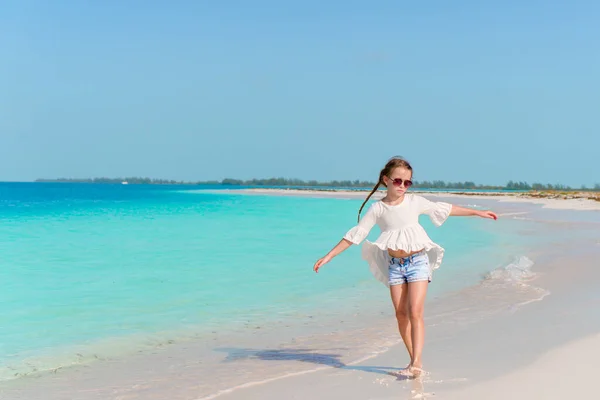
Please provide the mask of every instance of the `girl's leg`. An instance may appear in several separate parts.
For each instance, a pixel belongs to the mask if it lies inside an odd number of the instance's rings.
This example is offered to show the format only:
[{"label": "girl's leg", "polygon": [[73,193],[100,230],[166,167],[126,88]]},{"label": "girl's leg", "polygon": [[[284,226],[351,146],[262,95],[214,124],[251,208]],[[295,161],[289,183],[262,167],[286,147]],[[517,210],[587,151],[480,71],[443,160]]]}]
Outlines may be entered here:
[{"label": "girl's leg", "polygon": [[408,283],[408,315],[411,329],[412,349],[412,367],[416,367],[414,375],[419,375],[416,371],[420,371],[422,367],[422,353],[424,342],[425,331],[423,313],[424,315],[424,305],[428,284],[428,280],[419,281]]},{"label": "girl's leg", "polygon": [[411,336],[411,325],[409,317],[408,300],[408,290],[407,284],[401,284],[399,285],[394,285],[390,286],[391,297],[393,303],[398,324],[399,331],[410,357],[410,366],[413,362],[413,346]]}]

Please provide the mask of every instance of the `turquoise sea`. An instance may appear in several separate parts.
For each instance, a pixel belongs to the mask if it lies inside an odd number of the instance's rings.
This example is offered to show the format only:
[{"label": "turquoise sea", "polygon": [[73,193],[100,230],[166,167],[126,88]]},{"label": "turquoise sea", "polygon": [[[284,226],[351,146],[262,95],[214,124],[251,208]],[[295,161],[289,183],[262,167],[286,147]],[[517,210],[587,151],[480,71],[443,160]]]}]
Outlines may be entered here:
[{"label": "turquoise sea", "polygon": [[[104,353],[117,354],[145,341],[172,340],[191,334],[201,338],[203,333],[241,329],[250,321],[268,327],[271,322],[286,320],[292,325],[299,314],[313,313],[320,309],[343,310],[348,300],[381,301],[384,287],[371,276],[357,246],[342,254],[317,275],[311,270],[314,262],[328,251],[355,222],[361,200],[250,195],[219,191],[217,187],[69,184],[57,183],[0,183],[0,316],[0,380],[12,379],[38,371],[46,371],[90,358],[102,358]],[[452,218],[440,228],[435,228],[424,215],[422,222],[432,238],[446,248],[446,257],[430,290],[433,297],[477,283],[486,272],[505,264],[521,252],[526,242],[513,240],[514,223],[465,218]],[[379,233],[376,227],[371,233],[371,239]]]}]

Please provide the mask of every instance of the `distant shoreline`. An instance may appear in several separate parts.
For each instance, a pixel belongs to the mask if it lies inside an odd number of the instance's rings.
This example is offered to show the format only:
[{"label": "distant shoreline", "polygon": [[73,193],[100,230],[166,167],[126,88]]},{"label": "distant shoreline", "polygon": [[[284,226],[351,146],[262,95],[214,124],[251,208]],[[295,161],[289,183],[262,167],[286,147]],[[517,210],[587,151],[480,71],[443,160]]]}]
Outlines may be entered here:
[{"label": "distant shoreline", "polygon": [[[467,192],[458,190],[440,191],[424,191],[416,189],[410,192],[433,197],[448,197],[490,199],[504,202],[541,204],[544,208],[600,211],[600,193],[594,192],[571,192],[551,191],[537,192],[533,191],[523,192],[498,191],[494,192]],[[351,198],[364,198],[366,194],[364,191],[335,189],[322,190],[316,189],[309,190],[252,188],[254,189],[246,189],[226,190],[230,193],[254,195],[294,196],[307,197]],[[379,191],[374,194],[373,199],[383,198],[383,191]]]},{"label": "distant shoreline", "polygon": [[[212,182],[182,182],[162,180],[154,180],[150,182],[142,181],[133,181],[114,179],[106,180],[101,177],[95,180],[38,179],[33,183],[74,183],[97,184],[150,185],[218,186],[223,190],[234,192],[295,195],[322,195],[330,194],[334,197],[355,197],[358,193],[362,196],[371,190],[373,186],[329,186],[322,182],[319,186],[270,185],[258,184],[250,185],[234,183]],[[421,193],[434,196],[487,197],[509,199],[516,201],[529,200],[571,200],[582,201],[600,204],[600,189],[584,189],[586,190],[568,188],[554,189],[521,189],[502,187],[455,188],[451,187],[422,187],[414,185],[410,191],[414,193]],[[380,188],[376,193],[382,193],[385,188]],[[596,205],[591,208],[596,210]]]},{"label": "distant shoreline", "polygon": [[[135,177],[113,178],[99,177],[101,178],[90,178],[74,179],[70,178],[36,179],[35,183],[80,183],[103,184],[119,184],[170,185],[183,185],[196,186],[207,185],[222,186],[226,188],[240,188],[251,187],[271,189],[318,190],[370,190],[375,186],[374,182],[354,180],[336,180],[325,182],[313,180],[306,181],[297,179],[275,178],[246,180],[228,179],[208,181],[183,181]],[[585,192],[600,192],[600,184],[596,184],[593,188],[582,187],[578,188],[573,188],[566,185],[557,184],[555,185],[549,184],[518,182],[510,181],[505,185],[480,185],[473,182],[415,181],[412,189],[475,191],[544,191]]]}]

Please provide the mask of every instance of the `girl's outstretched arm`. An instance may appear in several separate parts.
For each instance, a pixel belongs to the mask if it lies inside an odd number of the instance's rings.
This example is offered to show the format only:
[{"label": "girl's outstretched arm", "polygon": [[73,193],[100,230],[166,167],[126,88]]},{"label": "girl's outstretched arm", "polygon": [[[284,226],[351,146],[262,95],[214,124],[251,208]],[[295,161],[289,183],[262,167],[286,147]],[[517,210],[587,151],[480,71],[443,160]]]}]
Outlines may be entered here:
[{"label": "girl's outstretched arm", "polygon": [[348,239],[343,239],[334,247],[323,257],[318,260],[315,264],[313,268],[314,272],[318,272],[319,268],[325,264],[331,261],[334,257],[338,255],[347,249],[353,244]]},{"label": "girl's outstretched arm", "polygon": [[319,268],[347,249],[353,244],[359,245],[366,237],[377,221],[377,216],[380,210],[379,206],[375,202],[368,210],[363,219],[358,222],[358,224],[348,231],[336,246],[335,246],[323,257],[316,262],[313,268],[314,272],[318,272]]},{"label": "girl's outstretched arm", "polygon": [[483,218],[487,218],[496,220],[498,217],[494,212],[487,210],[478,210],[462,207],[456,205],[452,205],[452,208],[450,214],[452,216],[478,216]]}]

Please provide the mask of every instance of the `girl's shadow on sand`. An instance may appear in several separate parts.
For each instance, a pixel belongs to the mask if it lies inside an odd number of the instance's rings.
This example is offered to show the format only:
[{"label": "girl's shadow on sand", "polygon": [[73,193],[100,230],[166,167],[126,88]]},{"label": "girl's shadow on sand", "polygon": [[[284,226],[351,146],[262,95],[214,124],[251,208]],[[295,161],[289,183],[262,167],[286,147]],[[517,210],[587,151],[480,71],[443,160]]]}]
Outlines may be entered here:
[{"label": "girl's shadow on sand", "polygon": [[409,376],[397,374],[404,368],[376,366],[348,365],[340,361],[341,354],[331,354],[315,352],[309,349],[291,349],[269,350],[262,350],[238,348],[216,348],[215,351],[225,352],[229,355],[222,362],[231,362],[250,359],[272,361],[296,361],[328,366],[341,369],[350,370],[354,370],[391,376],[393,376],[400,380],[408,380],[413,378]]}]

